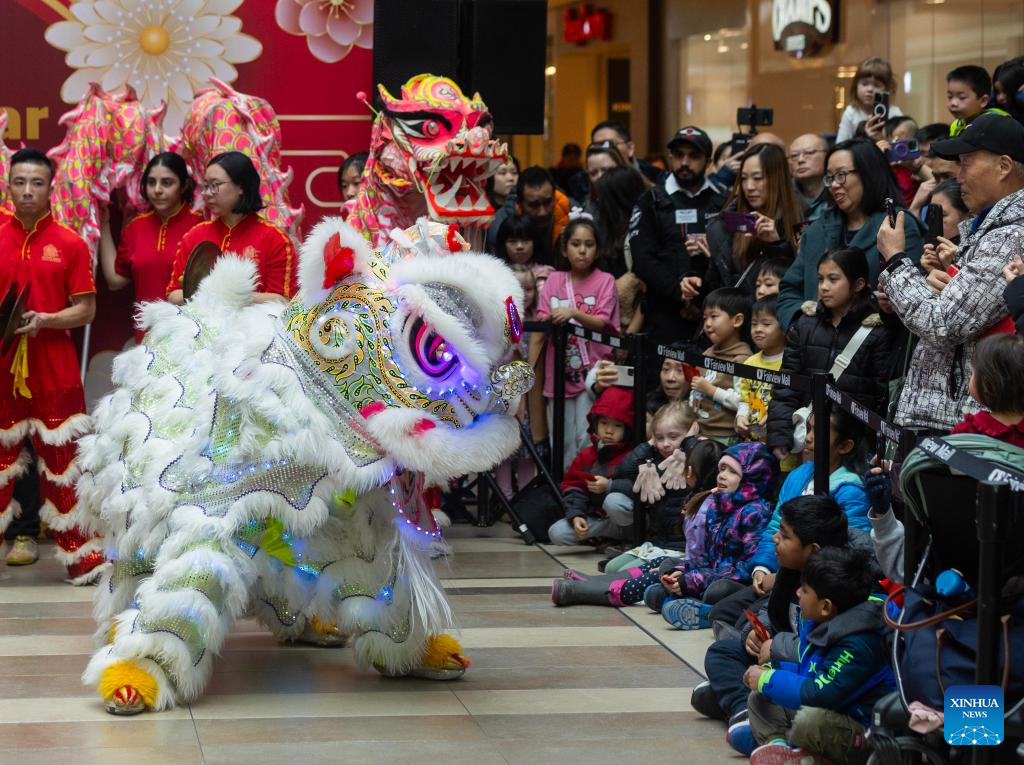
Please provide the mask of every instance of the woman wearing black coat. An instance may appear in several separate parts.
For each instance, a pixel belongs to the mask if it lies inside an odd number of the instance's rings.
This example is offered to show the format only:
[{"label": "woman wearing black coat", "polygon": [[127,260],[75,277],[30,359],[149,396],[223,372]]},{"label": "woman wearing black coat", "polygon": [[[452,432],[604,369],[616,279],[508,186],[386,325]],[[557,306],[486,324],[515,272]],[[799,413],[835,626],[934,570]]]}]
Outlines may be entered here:
[{"label": "woman wearing black coat", "polygon": [[[781,372],[799,375],[830,372],[838,357],[863,326],[870,332],[833,385],[848,394],[873,412],[884,413],[891,365],[889,334],[873,304],[868,278],[869,273],[865,253],[856,247],[830,250],[818,265],[819,303],[804,303],[804,309],[788,331]],[[810,403],[810,393],[775,385],[768,410],[767,427],[767,444],[781,461],[793,448],[794,412]]]}]

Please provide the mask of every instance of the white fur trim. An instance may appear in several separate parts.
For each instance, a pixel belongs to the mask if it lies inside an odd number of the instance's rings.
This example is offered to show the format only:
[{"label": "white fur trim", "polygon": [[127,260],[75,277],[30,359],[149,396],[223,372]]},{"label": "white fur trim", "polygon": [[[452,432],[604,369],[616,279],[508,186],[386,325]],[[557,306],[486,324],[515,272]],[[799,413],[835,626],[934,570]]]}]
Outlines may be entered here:
[{"label": "white fur trim", "polygon": [[77,577],[65,579],[66,582],[75,586],[80,586],[91,585],[98,582],[109,572],[112,567],[111,563],[107,561],[93,568],[89,571]]},{"label": "white fur trim", "polygon": [[40,518],[51,529],[58,532],[66,532],[72,530],[77,530],[87,536],[98,534],[104,530],[104,525],[98,517],[88,512],[79,501],[67,512],[61,513],[51,500],[47,499],[42,504],[39,511]]},{"label": "white fur trim", "polygon": [[16,500],[12,498],[9,504],[0,513],[0,536],[4,533],[14,518],[20,517],[22,510],[21,506]]},{"label": "white fur trim", "polygon": [[46,478],[49,482],[62,487],[69,486],[75,482],[81,474],[77,459],[72,460],[63,473],[57,474],[51,471],[43,458],[39,455],[37,458],[37,468],[40,474]]},{"label": "white fur trim", "polygon": [[818,303],[815,301],[809,300],[803,302],[800,307],[801,312],[805,315],[814,316],[817,312]]},{"label": "white fur trim", "polygon": [[306,237],[300,248],[298,272],[300,299],[307,305],[315,305],[323,301],[330,294],[331,288],[323,288],[326,269],[324,258],[324,250],[328,241],[337,232],[342,246],[351,248],[354,253],[354,264],[353,273],[369,273],[369,258],[371,253],[367,240],[360,233],[337,217],[322,219]]},{"label": "white fur trim", "polygon": [[511,296],[522,314],[523,298],[522,288],[511,270],[499,260],[489,255],[470,253],[461,253],[443,257],[433,256],[419,256],[398,261],[389,268],[388,285],[397,291],[404,285],[420,285],[426,283],[448,284],[461,290],[483,314],[484,326],[478,329],[478,343],[494,364],[505,356],[509,341],[505,335],[506,319],[505,300]]},{"label": "white fur trim", "polygon": [[92,419],[84,413],[73,415],[65,420],[61,425],[53,429],[49,429],[39,419],[31,419],[32,431],[47,445],[56,446],[65,445],[80,436],[90,432],[92,428]]},{"label": "white fur trim", "polygon": [[[471,426],[455,429],[425,411],[406,409],[388,409],[366,419],[367,427],[379,442],[386,445],[399,464],[424,474],[428,484],[445,483],[452,477],[491,469],[502,461],[516,449],[521,438],[517,420],[512,416],[493,414],[480,416]],[[409,437],[417,422],[422,419],[431,419],[437,426],[422,433],[417,437]]]},{"label": "white fur trim", "polygon": [[22,420],[6,430],[0,430],[0,446],[11,446],[23,442],[31,431],[31,420]]},{"label": "white fur trim", "polygon": [[66,566],[71,566],[86,556],[95,552],[103,552],[104,547],[103,540],[98,538],[92,538],[76,550],[72,552],[66,551],[55,545],[54,555],[55,559]]},{"label": "white fur trim", "polygon": [[213,298],[219,302],[224,309],[239,309],[253,304],[253,295],[259,282],[255,263],[232,252],[228,252],[219,257],[207,278],[202,281],[193,297],[201,300]]},{"label": "white fur trim", "polygon": [[28,467],[31,461],[31,456],[28,450],[22,450],[15,461],[6,468],[0,471],[0,487],[4,487],[24,474]]}]

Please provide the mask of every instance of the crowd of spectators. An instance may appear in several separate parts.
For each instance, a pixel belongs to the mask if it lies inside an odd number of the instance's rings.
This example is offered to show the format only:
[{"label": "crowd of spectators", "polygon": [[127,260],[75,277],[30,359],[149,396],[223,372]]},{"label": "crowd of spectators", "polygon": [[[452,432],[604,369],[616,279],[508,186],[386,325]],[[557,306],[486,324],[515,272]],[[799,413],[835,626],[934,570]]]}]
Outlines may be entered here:
[{"label": "crowd of spectators", "polygon": [[[897,86],[889,63],[873,57],[859,67],[836,135],[756,135],[742,147],[731,140],[716,147],[700,126],[684,126],[667,143],[666,171],[638,159],[627,128],[609,121],[595,126],[588,147],[568,147],[557,168],[525,167],[503,198],[495,184],[494,252],[533,282],[527,317],[614,334],[645,332],[651,348],[680,350],[795,375],[828,372],[836,389],[899,427],[917,426],[927,434],[973,433],[993,437],[1011,449],[1024,443],[1024,406],[1016,380],[1024,369],[1024,185],[1024,59],[1013,59],[990,74],[978,66],[958,66],[947,75],[949,123],[919,124],[892,102]],[[571,335],[565,359],[555,358],[548,335],[536,331],[522,351],[543,381],[522,411],[539,446],[549,442],[555,376],[565,377],[565,417],[563,503],[547,532],[554,545],[589,544],[611,551],[600,577],[569,570],[552,585],[555,605],[645,603],[678,629],[714,628],[716,639],[706,657],[708,680],[694,691],[692,705],[703,714],[726,722],[728,744],[757,763],[867,761],[871,705],[894,688],[882,617],[882,585],[902,582],[902,543],[892,543],[888,464],[873,433],[840,408],[829,415],[828,494],[814,495],[814,414],[808,392],[691,366],[659,353],[650,371],[646,433],[634,432],[627,352]],[[632,530],[636,513],[644,513],[649,536],[637,547]],[[760,615],[754,630],[744,612]]]}]

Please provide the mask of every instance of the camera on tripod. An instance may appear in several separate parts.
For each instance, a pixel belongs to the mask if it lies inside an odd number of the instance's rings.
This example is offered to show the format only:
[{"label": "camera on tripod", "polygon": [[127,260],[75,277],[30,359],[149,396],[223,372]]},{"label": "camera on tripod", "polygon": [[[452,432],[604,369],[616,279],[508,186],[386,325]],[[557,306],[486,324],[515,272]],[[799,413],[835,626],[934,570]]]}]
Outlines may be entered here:
[{"label": "camera on tripod", "polygon": [[[733,134],[731,141],[733,155],[743,152],[748,145],[752,137],[757,134],[757,126],[771,126],[773,122],[773,108],[759,108],[753,104],[749,107],[738,107],[736,120],[740,131]],[[744,133],[742,129],[745,126],[749,128],[749,132]]]}]

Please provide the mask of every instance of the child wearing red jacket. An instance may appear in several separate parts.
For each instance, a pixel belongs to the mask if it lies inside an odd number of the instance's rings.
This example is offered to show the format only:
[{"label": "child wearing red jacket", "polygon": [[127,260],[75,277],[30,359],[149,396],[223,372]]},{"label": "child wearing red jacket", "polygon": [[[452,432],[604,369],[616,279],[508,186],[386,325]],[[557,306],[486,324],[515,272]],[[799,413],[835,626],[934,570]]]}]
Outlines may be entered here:
[{"label": "child wearing red jacket", "polygon": [[613,385],[603,391],[591,408],[588,416],[591,445],[578,453],[565,473],[561,486],[565,517],[549,527],[549,537],[552,544],[575,545],[585,540],[599,537],[617,539],[624,538],[632,524],[632,506],[619,505],[614,499],[623,495],[609,495],[608,491],[615,467],[629,454],[634,445],[632,429],[633,415],[633,390]]},{"label": "child wearing red jacket", "polygon": [[986,435],[1019,447],[1024,447],[1024,390],[1019,383],[1024,377],[1024,335],[1003,333],[987,337],[977,345],[972,362],[972,374],[969,384],[969,390],[973,398],[989,410],[966,414],[963,420],[952,430],[952,434],[967,433]]}]

